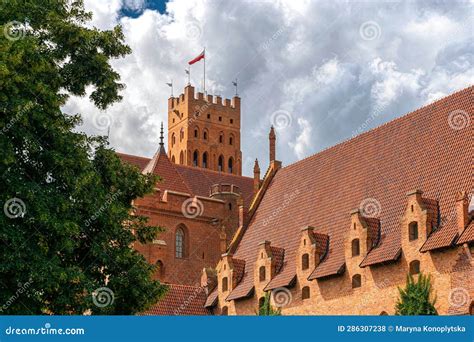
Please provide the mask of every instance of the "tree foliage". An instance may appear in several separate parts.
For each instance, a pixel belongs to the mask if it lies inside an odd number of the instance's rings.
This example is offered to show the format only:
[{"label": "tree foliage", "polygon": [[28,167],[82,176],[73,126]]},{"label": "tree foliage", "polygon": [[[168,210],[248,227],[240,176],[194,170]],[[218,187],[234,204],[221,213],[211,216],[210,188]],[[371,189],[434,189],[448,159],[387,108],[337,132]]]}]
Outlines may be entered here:
[{"label": "tree foliage", "polygon": [[[142,175],[137,168],[122,164],[104,137],[91,137],[77,131],[77,126],[81,124],[81,115],[64,113],[60,110],[71,95],[84,96],[89,93],[90,100],[101,110],[121,99],[119,92],[124,86],[110,64],[111,59],[122,57],[130,52],[119,25],[108,32],[86,26],[92,15],[84,10],[82,1],[50,0],[36,1],[0,1],[0,252],[0,313],[9,314],[132,314],[144,310],[164,293],[164,287],[150,278],[155,268],[132,248],[135,241],[145,242],[154,238],[161,228],[148,226],[145,217],[133,215],[132,200],[151,192],[157,179],[150,175]],[[98,289],[107,287],[109,298],[104,298]]]},{"label": "tree foliage", "polygon": [[281,310],[280,308],[276,309],[271,305],[271,293],[266,291],[265,296],[263,302],[259,307],[258,315],[261,316],[280,316],[281,314]]},{"label": "tree foliage", "polygon": [[438,315],[435,306],[436,299],[432,297],[431,277],[419,274],[417,281],[415,281],[412,275],[408,275],[405,289],[399,288],[399,292],[400,296],[396,305],[396,315]]}]

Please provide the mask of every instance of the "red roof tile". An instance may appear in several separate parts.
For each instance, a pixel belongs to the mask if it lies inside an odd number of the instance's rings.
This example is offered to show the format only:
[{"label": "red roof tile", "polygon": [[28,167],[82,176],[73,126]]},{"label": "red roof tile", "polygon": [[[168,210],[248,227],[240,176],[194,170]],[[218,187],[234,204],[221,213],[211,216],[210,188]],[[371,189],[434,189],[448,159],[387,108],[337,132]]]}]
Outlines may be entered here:
[{"label": "red roof tile", "polygon": [[209,308],[213,307],[217,304],[218,300],[218,291],[216,287],[208,296],[207,298],[204,306],[205,308]]},{"label": "red roof tile", "polygon": [[465,229],[461,235],[457,243],[459,244],[468,243],[474,241],[474,220],[472,220],[468,226]]},{"label": "red roof tile", "polygon": [[[449,215],[454,209],[456,191],[472,189],[472,158],[473,152],[472,125],[463,129],[453,129],[450,113],[457,112],[472,116],[472,98],[474,87],[465,89],[370,131],[279,170],[275,175],[235,251],[234,256],[246,260],[246,268],[253,269],[257,254],[258,242],[264,238],[285,249],[288,259],[281,272],[289,276],[295,274],[295,253],[300,242],[301,228],[309,225],[317,228],[319,232],[330,236],[329,253],[312,274],[313,278],[334,274],[344,267],[344,239],[350,225],[350,210],[358,207],[363,199],[375,199],[380,205],[380,217],[381,224],[380,241],[364,261],[364,265],[394,260],[400,255],[401,248],[400,219],[406,207],[406,192],[415,188],[423,190],[425,197],[438,200],[441,215]],[[238,294],[245,295],[253,288],[253,275],[247,274],[229,299],[238,298]],[[451,231],[442,230],[443,244],[451,239]]]},{"label": "red roof tile", "polygon": [[148,310],[140,315],[212,315],[211,311],[204,307],[206,300],[206,293],[204,287],[198,287],[182,285],[170,284],[167,293],[155,304]]}]

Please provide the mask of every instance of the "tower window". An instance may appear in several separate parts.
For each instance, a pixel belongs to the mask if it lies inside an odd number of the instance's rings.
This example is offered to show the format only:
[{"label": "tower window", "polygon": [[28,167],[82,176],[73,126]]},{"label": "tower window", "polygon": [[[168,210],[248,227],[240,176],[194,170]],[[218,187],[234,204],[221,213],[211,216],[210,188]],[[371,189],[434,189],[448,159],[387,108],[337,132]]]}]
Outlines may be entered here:
[{"label": "tower window", "polygon": [[233,119],[230,119],[230,124],[233,124]]},{"label": "tower window", "polygon": [[259,269],[259,280],[260,282],[265,281],[266,277],[266,271],[265,266],[261,266]]},{"label": "tower window", "polygon": [[223,168],[223,156],[221,156],[223,155],[219,156],[218,161],[218,171],[222,172],[224,171]]},{"label": "tower window", "polygon": [[207,152],[205,152],[203,153],[202,162],[202,166],[203,168],[207,168],[208,166],[208,156]]},{"label": "tower window", "polygon": [[193,157],[193,166],[197,167],[199,163],[198,164],[198,160],[199,154],[197,150],[195,152],[194,150]]},{"label": "tower window", "polygon": [[229,173],[233,173],[233,161],[232,156],[230,159],[229,157],[228,164],[228,171]]},{"label": "tower window", "polygon": [[219,121],[222,121],[222,116],[219,116]]},{"label": "tower window", "polygon": [[176,231],[175,238],[175,254],[176,258],[184,258],[184,252],[185,236],[184,232],[182,228],[178,228]]},{"label": "tower window", "polygon": [[176,137],[174,132],[172,135],[172,137],[171,141],[172,147],[174,146],[176,142]]},{"label": "tower window", "polygon": [[194,132],[194,137],[197,138],[198,138],[198,129],[195,129]]},{"label": "tower window", "polygon": [[306,299],[310,298],[310,290],[309,286],[306,286],[302,288],[302,298],[303,300]]},{"label": "tower window", "polygon": [[305,270],[309,268],[309,254],[306,253],[302,255],[302,270]]},{"label": "tower window", "polygon": [[208,139],[208,136],[207,131],[204,131],[203,135],[203,139],[206,140]]},{"label": "tower window", "polygon": [[409,273],[412,275],[419,274],[420,272],[420,262],[417,260],[413,260],[409,265]]},{"label": "tower window", "polygon": [[233,145],[233,137],[230,137],[229,140],[229,145]]},{"label": "tower window", "polygon": [[359,256],[360,254],[360,246],[359,239],[356,239],[352,240],[352,247],[351,245],[352,253],[352,257]]},{"label": "tower window", "polygon": [[179,160],[179,162],[182,166],[184,163],[184,153],[182,150],[180,153]]},{"label": "tower window", "polygon": [[357,288],[361,287],[361,275],[359,274],[355,274],[352,278],[352,288]]},{"label": "tower window", "polygon": [[223,133],[220,133],[219,138],[219,143],[223,143],[224,137]]},{"label": "tower window", "polygon": [[416,222],[411,222],[409,225],[409,241],[412,241],[418,239],[418,223]]},{"label": "tower window", "polygon": [[211,115],[209,114],[207,114],[207,119],[210,119],[211,117]]},{"label": "tower window", "polygon": [[228,206],[229,210],[232,210],[232,203],[228,203]]}]

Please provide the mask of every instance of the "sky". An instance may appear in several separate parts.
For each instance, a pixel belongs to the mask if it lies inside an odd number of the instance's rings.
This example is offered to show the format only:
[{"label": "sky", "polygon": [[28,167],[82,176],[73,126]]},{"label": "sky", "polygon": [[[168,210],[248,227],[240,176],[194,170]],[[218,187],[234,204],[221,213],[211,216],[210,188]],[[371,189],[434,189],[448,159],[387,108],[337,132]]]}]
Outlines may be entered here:
[{"label": "sky", "polygon": [[[78,130],[93,134],[105,135],[110,130],[110,145],[120,152],[151,157],[158,148],[160,123],[167,123],[167,100],[171,92],[166,83],[173,79],[175,95],[181,93],[187,81],[185,70],[188,61],[199,54],[206,46],[206,86],[208,93],[231,99],[235,91],[231,81],[237,78],[242,105],[241,139],[243,159],[243,174],[251,176],[255,157],[264,171],[268,165],[268,133],[271,125],[275,125],[277,137],[277,159],[288,165],[403,115],[474,83],[473,1],[319,1],[293,0],[285,1],[173,0],[168,2],[144,0],[86,0],[85,5],[93,14],[91,25],[101,29],[110,29],[120,24],[132,53],[126,57],[111,61],[127,88],[122,91],[123,100],[104,111],[96,109],[87,97],[72,97],[62,109],[69,114],[80,113],[84,121]],[[192,66],[191,82],[198,90],[202,89],[202,62]]]}]

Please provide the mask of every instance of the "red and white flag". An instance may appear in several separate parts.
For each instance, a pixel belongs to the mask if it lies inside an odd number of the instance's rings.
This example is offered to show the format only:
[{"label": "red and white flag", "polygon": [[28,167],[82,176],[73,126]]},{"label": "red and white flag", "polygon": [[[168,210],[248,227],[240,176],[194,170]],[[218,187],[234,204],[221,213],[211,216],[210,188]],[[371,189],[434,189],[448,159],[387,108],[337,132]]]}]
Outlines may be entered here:
[{"label": "red and white flag", "polygon": [[205,58],[205,50],[203,50],[199,55],[187,63],[190,65],[191,65]]}]

